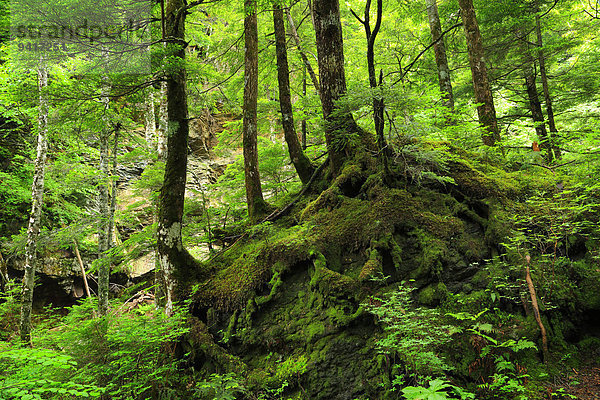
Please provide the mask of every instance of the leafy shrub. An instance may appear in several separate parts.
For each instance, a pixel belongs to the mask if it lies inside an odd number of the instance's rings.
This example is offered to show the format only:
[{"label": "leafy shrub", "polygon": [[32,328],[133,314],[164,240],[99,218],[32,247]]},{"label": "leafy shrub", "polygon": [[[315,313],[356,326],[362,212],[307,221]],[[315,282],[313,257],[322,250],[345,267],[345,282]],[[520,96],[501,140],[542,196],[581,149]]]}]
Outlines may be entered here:
[{"label": "leafy shrub", "polygon": [[406,387],[401,391],[407,400],[434,400],[457,399],[465,400],[468,399],[474,399],[475,395],[465,391],[459,387],[453,385],[442,379],[429,380],[429,387],[417,386],[410,386]]},{"label": "leafy shrub", "polygon": [[0,395],[0,399],[19,399],[24,400],[48,398],[98,398],[105,390],[94,385],[80,384],[70,381],[70,376],[75,372],[77,363],[68,355],[60,351],[45,349],[11,347],[4,343],[0,348]]},{"label": "leafy shrub", "polygon": [[431,375],[440,375],[451,368],[439,354],[440,347],[452,340],[448,334],[450,326],[441,324],[441,314],[435,310],[424,308],[414,308],[410,293],[415,290],[402,285],[397,289],[383,298],[374,298],[371,304],[366,304],[365,309],[375,315],[384,326],[385,336],[377,341],[377,347],[380,352],[395,355],[404,362],[408,370],[414,374],[417,382],[421,381],[420,377]]},{"label": "leafy shrub", "polygon": [[177,371],[180,362],[175,353],[175,343],[186,331],[184,313],[178,312],[169,318],[151,305],[142,305],[132,310],[115,307],[110,314],[102,318],[92,318],[97,304],[91,300],[87,300],[79,305],[73,307],[59,328],[45,332],[34,342],[45,347],[61,348],[78,366],[68,377],[71,382],[87,385],[95,385],[103,387],[111,399],[133,399],[160,398],[176,389],[186,390]]},{"label": "leafy shrub", "polygon": [[0,340],[5,340],[17,334],[20,309],[19,298],[19,287],[11,281],[10,283],[6,285],[5,293],[0,293]]}]

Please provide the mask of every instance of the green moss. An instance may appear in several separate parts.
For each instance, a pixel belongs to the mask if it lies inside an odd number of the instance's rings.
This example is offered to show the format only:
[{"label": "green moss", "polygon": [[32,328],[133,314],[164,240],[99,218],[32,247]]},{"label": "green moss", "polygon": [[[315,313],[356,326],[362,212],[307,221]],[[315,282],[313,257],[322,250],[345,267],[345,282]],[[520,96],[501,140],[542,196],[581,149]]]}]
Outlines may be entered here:
[{"label": "green moss", "polygon": [[346,313],[344,309],[348,307],[333,306],[326,309],[326,314],[332,323],[337,327],[343,327],[349,325],[353,321],[362,315],[364,311],[362,307],[360,307],[353,313]]},{"label": "green moss", "polygon": [[226,352],[222,347],[214,343],[213,338],[205,324],[196,318],[190,318],[189,342],[191,345],[191,349],[185,349],[189,354],[190,359],[205,359],[211,368],[219,371],[232,372],[245,375],[247,371],[247,365],[242,362],[239,358]]},{"label": "green moss", "polygon": [[[358,277],[358,281],[362,282],[378,276],[383,273],[383,267],[380,259],[376,258],[370,258],[363,266]],[[375,249],[372,253],[376,253]]]},{"label": "green moss", "polygon": [[228,324],[227,329],[224,334],[223,341],[225,343],[229,342],[233,335],[235,330],[236,324],[238,317],[238,310],[235,310],[233,314],[231,316]]},{"label": "green moss", "polygon": [[424,305],[431,306],[439,305],[447,296],[448,290],[445,284],[441,282],[429,285],[419,291],[418,298],[419,303]]},{"label": "green moss", "polygon": [[305,373],[307,369],[308,360],[305,355],[301,355],[295,357],[293,356],[288,358],[282,362],[277,365],[275,374],[274,378],[272,382],[277,386],[282,384],[287,381],[289,384],[294,385],[296,384],[301,375]]},{"label": "green moss", "polygon": [[[250,240],[227,253],[215,263],[217,269],[213,276],[202,285],[195,298],[198,302],[221,309],[240,309],[251,296],[253,291],[258,289],[274,277],[274,273],[278,274],[282,273],[292,266],[309,258],[311,245],[310,238],[311,225],[307,224],[284,229],[274,229],[268,233],[270,239],[266,241],[259,238]],[[279,284],[275,278],[270,287],[276,290]],[[270,301],[269,297],[259,301]]]},{"label": "green moss", "polygon": [[281,272],[275,272],[270,282],[271,289],[269,294],[265,296],[260,296],[255,299],[257,306],[264,304],[272,300],[272,299],[276,294],[280,286],[282,285]]},{"label": "green moss", "polygon": [[343,296],[352,296],[357,287],[357,282],[350,277],[331,270],[324,266],[315,264],[315,269],[310,281],[310,285],[313,290],[316,290],[323,295],[336,297]]}]

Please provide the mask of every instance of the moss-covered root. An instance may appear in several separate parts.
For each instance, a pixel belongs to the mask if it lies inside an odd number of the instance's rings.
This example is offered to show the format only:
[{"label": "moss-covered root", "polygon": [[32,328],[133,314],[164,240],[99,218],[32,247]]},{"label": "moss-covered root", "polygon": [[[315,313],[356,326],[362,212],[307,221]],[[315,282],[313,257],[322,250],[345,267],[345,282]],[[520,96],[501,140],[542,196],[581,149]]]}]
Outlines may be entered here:
[{"label": "moss-covered root", "polygon": [[204,368],[221,372],[232,372],[237,374],[244,375],[248,370],[247,366],[237,357],[227,353],[223,348],[216,344],[206,325],[197,318],[193,317],[189,320],[190,326],[190,330],[183,344],[185,353],[190,353],[190,357],[193,361],[202,363]]}]

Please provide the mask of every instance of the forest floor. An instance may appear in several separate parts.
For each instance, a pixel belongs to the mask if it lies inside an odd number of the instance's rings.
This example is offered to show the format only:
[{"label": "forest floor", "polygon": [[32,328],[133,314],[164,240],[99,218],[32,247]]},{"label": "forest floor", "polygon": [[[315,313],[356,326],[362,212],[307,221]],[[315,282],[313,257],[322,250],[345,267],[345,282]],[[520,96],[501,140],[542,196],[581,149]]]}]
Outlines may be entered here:
[{"label": "forest floor", "polygon": [[576,396],[575,398],[581,400],[600,400],[600,366],[597,362],[591,364],[585,365],[578,369],[572,369],[571,372],[564,377],[564,381],[556,384],[549,389],[555,395],[562,392],[563,393],[562,397],[552,397],[552,399],[562,399],[571,398],[567,395]]},{"label": "forest floor", "polygon": [[600,365],[596,364],[597,365],[590,365],[583,367],[578,370],[574,370],[570,378],[576,380],[580,384],[571,386],[568,391],[579,399],[584,400],[600,400]]}]

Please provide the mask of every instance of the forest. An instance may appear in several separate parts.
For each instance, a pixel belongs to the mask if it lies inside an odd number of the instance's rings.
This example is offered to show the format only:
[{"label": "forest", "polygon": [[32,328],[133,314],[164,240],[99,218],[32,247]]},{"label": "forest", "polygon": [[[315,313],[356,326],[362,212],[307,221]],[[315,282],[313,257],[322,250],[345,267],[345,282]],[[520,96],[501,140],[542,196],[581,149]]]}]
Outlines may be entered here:
[{"label": "forest", "polygon": [[0,400],[61,399],[137,400],[198,399],[287,400],[600,399],[600,2],[592,0],[105,0],[0,0]]}]

